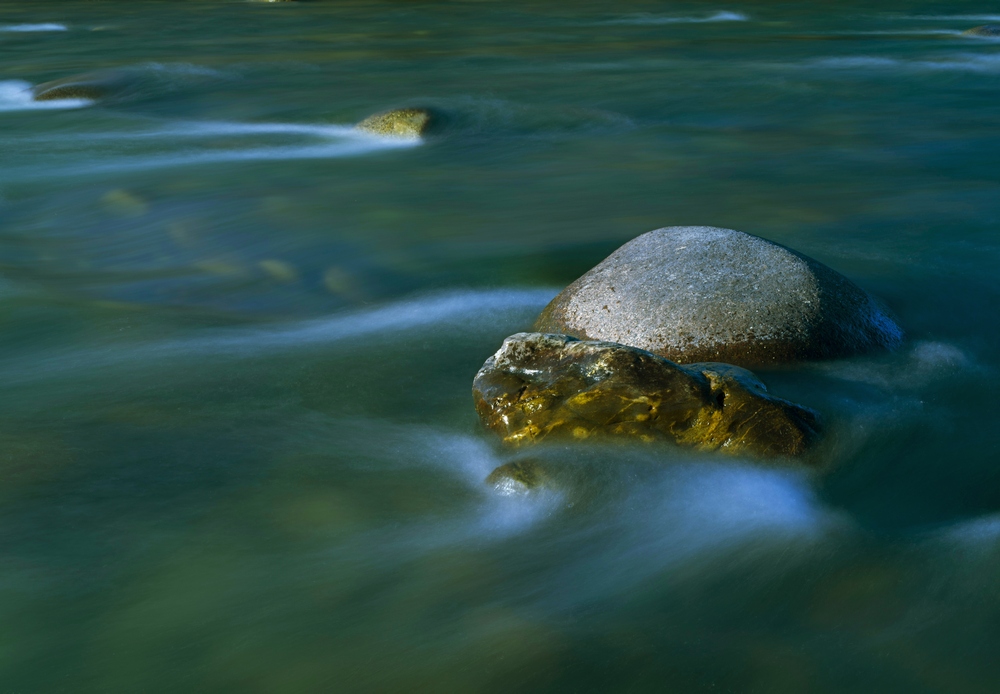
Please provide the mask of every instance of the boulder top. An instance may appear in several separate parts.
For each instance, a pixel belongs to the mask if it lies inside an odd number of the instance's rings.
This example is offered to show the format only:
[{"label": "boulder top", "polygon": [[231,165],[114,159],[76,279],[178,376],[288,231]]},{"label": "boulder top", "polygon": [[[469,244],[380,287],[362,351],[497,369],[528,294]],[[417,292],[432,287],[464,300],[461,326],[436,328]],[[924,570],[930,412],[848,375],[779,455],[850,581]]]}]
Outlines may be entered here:
[{"label": "boulder top", "polygon": [[544,310],[534,326],[538,331],[565,333],[583,339],[613,341],[647,350],[677,362],[720,361],[746,366],[758,366],[805,359],[839,357],[898,345],[903,333],[883,306],[845,277],[812,258],[762,238],[734,230],[711,227],[667,227],[648,232],[628,242],[560,293]]}]

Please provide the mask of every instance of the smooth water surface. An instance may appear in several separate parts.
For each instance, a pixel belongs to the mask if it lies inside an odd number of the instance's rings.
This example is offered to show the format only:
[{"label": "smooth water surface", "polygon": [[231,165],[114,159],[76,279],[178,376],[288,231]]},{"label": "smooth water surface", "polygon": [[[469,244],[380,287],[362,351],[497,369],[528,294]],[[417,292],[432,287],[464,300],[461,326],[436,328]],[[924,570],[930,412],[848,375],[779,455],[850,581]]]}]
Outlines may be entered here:
[{"label": "smooth water surface", "polygon": [[[0,0],[0,376],[0,692],[820,692],[995,693],[1000,681],[1000,475],[996,434],[1000,284],[1000,42],[963,36],[960,31],[1000,18],[1000,6],[969,2],[638,2],[303,2]],[[899,353],[761,372],[773,393],[821,410],[829,427],[820,472],[805,472],[665,448],[547,447],[538,452],[566,487],[525,498],[498,496],[482,480],[512,455],[480,428],[470,400],[471,377],[507,334],[526,329],[553,294],[629,238],[666,225],[716,225],[757,234],[817,257],[885,300],[909,333]],[[374,111],[410,105],[436,107],[451,116],[444,130],[417,143],[359,135],[349,126]],[[33,101],[33,84],[102,69],[123,76],[122,87],[103,100]]]}]

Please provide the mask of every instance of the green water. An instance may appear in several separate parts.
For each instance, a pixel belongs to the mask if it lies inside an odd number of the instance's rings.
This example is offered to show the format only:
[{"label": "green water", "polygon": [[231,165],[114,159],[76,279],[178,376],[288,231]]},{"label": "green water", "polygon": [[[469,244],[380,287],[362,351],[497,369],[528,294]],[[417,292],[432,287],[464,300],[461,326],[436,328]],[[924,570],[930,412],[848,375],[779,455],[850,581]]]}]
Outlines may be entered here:
[{"label": "green water", "polygon": [[[1000,10],[980,3],[324,2],[264,5],[216,0],[0,2],[0,692],[820,692],[995,693],[1000,685],[1000,473],[996,440],[1000,285],[1000,42],[960,36]],[[760,373],[774,393],[821,410],[828,424],[824,473],[811,475],[670,449],[552,447],[540,455],[568,481],[565,490],[522,499],[496,496],[481,480],[510,457],[478,424],[469,395],[473,374],[507,335],[527,328],[550,296],[628,239],[659,226],[719,225],[758,234],[820,259],[886,301],[909,334],[899,353]],[[344,127],[380,109],[428,105],[451,114],[447,129],[417,145],[359,138]],[[123,70],[129,86],[98,104],[34,104],[24,89],[46,80],[108,68]],[[11,31],[52,22],[66,30]]]}]

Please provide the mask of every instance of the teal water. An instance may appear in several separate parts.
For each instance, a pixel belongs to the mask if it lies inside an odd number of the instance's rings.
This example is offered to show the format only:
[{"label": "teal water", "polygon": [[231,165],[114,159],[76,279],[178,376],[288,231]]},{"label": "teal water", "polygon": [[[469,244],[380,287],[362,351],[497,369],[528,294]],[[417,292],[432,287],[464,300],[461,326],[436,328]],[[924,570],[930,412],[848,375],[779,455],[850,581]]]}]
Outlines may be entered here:
[{"label": "teal water", "polygon": [[[1000,222],[1000,42],[960,36],[962,30],[1000,18],[1000,7],[971,2],[791,3],[304,2],[266,5],[218,0],[152,1],[3,0],[0,23],[0,692],[847,692],[997,692],[1000,633],[1000,470],[997,466]],[[471,404],[471,377],[507,334],[526,329],[550,297],[625,241],[659,226],[718,225],[758,234],[820,259],[883,299],[909,333],[900,352],[760,373],[774,393],[821,410],[829,425],[822,473],[807,474],[671,449],[552,447],[541,455],[572,482],[564,490],[527,498],[498,497],[482,483],[489,471],[512,457],[480,428]],[[371,112],[425,104],[452,114],[446,129],[418,144],[357,137],[348,127]],[[105,68],[125,71],[129,87],[101,102],[33,103],[25,89],[47,80]]]}]

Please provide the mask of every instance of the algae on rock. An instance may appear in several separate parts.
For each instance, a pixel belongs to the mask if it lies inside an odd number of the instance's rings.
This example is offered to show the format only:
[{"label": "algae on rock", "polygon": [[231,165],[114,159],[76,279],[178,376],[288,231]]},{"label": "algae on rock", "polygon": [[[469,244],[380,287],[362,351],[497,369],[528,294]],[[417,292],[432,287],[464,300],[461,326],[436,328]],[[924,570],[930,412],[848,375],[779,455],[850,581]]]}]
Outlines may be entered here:
[{"label": "algae on rock", "polygon": [[669,441],[698,449],[762,456],[796,456],[805,453],[819,436],[818,415],[813,411],[767,394],[765,386],[750,372],[730,365],[709,363],[681,366],[646,351],[614,343],[583,341],[562,334],[520,333],[507,338],[497,353],[488,359],[474,379],[473,392],[476,409],[483,423],[509,444],[519,445],[547,440],[627,438],[648,442]]}]

